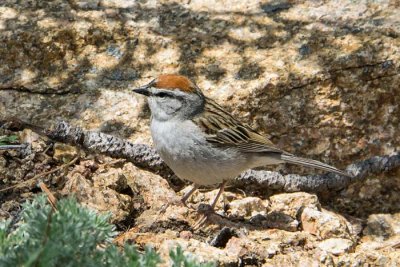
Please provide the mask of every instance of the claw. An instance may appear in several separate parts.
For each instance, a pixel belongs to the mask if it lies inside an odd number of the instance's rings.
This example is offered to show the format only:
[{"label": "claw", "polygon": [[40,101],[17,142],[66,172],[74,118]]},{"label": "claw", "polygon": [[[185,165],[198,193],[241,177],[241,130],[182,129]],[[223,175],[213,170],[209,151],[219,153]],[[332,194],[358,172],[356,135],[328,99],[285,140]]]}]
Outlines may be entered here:
[{"label": "claw", "polygon": [[203,226],[204,226],[204,225],[208,219],[207,215],[203,214],[197,222],[196,220],[196,222],[193,226],[193,230],[197,231],[198,230]]},{"label": "claw", "polygon": [[214,210],[219,198],[222,194],[224,192],[224,188],[226,184],[226,181],[225,181],[221,183],[220,188],[214,200],[211,205],[205,204],[203,204],[203,203],[198,206],[197,211],[201,216],[199,220],[194,224],[193,229],[196,230],[200,229],[207,221],[212,214],[216,214]]},{"label": "claw", "polygon": [[188,206],[186,202],[193,193],[197,190],[199,186],[198,185],[194,185],[192,189],[185,194],[180,200],[174,199],[165,204],[161,206],[159,213],[158,211],[158,216],[164,214],[168,207],[172,205],[178,206],[182,205],[187,208],[189,209],[193,209],[193,208]]},{"label": "claw", "polygon": [[193,226],[193,229],[196,230],[200,229],[207,221],[208,220],[210,215],[215,213],[214,209],[211,205],[205,204],[204,205],[203,203],[198,206],[197,211],[201,215],[199,219],[200,220],[197,220]]}]

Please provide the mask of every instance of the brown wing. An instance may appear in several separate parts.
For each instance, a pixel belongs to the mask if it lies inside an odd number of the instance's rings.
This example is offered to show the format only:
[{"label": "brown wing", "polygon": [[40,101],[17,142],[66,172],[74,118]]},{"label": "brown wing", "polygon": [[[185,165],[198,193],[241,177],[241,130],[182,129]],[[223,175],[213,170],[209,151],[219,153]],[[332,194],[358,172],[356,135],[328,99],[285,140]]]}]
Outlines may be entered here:
[{"label": "brown wing", "polygon": [[273,152],[289,154],[275,147],[271,141],[258,133],[247,125],[240,122],[233,117],[212,100],[207,98],[203,113],[199,116],[195,117],[193,120],[207,135],[207,140],[212,143],[224,147],[234,147],[244,152]]},{"label": "brown wing", "polygon": [[272,142],[252,129],[248,126],[239,122],[212,100],[208,99],[203,112],[200,116],[194,118],[193,121],[207,134],[207,140],[216,145],[223,147],[232,147],[238,149],[243,152],[262,153],[279,153],[283,161],[304,166],[316,168],[323,170],[337,173],[341,175],[352,177],[352,175],[338,169],[327,164],[314,160],[298,157],[279,149],[274,146]]}]

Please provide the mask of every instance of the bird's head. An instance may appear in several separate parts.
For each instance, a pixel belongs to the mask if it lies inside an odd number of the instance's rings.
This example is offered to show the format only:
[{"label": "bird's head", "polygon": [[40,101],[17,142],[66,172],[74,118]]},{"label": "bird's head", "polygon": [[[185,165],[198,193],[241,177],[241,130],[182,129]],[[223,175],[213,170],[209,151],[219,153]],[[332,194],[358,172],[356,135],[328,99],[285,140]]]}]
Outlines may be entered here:
[{"label": "bird's head", "polygon": [[204,96],[198,87],[190,80],[185,76],[170,74],[164,74],[166,75],[161,75],[147,84],[133,90],[136,93],[147,96],[149,105],[153,118],[162,121],[174,119],[186,119],[194,117],[197,114],[202,111],[204,104]]}]

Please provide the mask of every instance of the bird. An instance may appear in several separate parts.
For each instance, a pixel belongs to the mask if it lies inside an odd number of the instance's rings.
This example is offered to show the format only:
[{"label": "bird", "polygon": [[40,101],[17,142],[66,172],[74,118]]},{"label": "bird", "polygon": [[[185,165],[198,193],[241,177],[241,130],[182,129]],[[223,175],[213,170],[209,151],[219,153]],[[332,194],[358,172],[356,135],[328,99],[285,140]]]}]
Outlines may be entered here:
[{"label": "bird", "polygon": [[146,96],[151,113],[150,126],[151,135],[155,148],[165,162],[179,178],[193,183],[193,187],[181,199],[181,203],[185,205],[190,196],[201,186],[209,186],[219,184],[219,190],[211,205],[213,211],[227,182],[235,178],[248,169],[268,165],[284,163],[290,163],[322,170],[345,176],[351,175],[334,167],[319,161],[296,156],[277,147],[267,138],[246,124],[241,122],[209,97],[205,96],[197,85],[190,79],[184,76],[176,74],[162,74],[147,84],[133,90],[133,92]]}]

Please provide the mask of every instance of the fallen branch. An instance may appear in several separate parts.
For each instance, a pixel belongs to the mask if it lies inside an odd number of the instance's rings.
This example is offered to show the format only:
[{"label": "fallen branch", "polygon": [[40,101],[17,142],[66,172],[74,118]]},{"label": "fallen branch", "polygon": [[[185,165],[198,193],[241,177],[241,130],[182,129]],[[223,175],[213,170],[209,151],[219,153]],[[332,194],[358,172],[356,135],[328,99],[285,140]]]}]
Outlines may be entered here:
[{"label": "fallen branch", "polygon": [[164,176],[172,175],[172,171],[169,168],[163,161],[155,150],[147,145],[141,144],[134,144],[126,140],[110,135],[99,132],[91,131],[86,131],[78,127],[74,127],[63,121],[58,123],[52,129],[44,131],[49,138],[57,141],[74,145],[77,145],[92,152],[102,153],[115,158],[123,158],[133,163],[137,166],[160,174]]},{"label": "fallen branch", "polygon": [[91,131],[86,131],[78,127],[74,127],[63,121],[57,123],[51,127],[45,128],[25,122],[15,118],[13,118],[0,121],[0,126],[12,130],[22,130],[26,128],[30,129],[38,134],[46,136],[52,140],[80,147],[90,152],[97,153],[101,153],[116,158],[122,158],[131,162],[135,165],[166,177],[174,174],[163,161],[155,150],[144,144],[134,144],[126,140],[113,136],[99,132]]},{"label": "fallen branch", "polygon": [[[355,177],[346,177],[335,174],[329,173],[321,175],[315,175],[303,176],[295,174],[282,175],[277,172],[249,170],[245,172],[232,182],[233,186],[248,190],[276,192],[289,192],[302,191],[318,193],[339,191],[355,181],[360,181],[372,174],[378,174],[395,169],[400,166],[400,151],[389,155],[372,157],[372,158],[349,165],[346,170]],[[173,173],[162,160],[157,152],[152,148],[143,144],[134,144],[128,141],[106,134],[98,132],[84,130],[78,127],[74,127],[63,121],[56,124],[51,129],[45,129],[22,122],[18,120],[17,124],[13,123],[9,125],[18,125],[22,128],[29,128],[56,141],[75,145],[94,153],[102,153],[115,158],[123,158],[131,162],[137,166],[158,174],[167,179],[170,179]]]},{"label": "fallen branch", "polygon": [[249,170],[240,175],[238,178],[233,181],[232,186],[244,187],[248,190],[266,190],[274,192],[296,192],[300,191],[320,193],[333,193],[338,191],[357,181],[362,181],[370,175],[383,173],[394,169],[400,166],[400,152],[389,155],[381,156],[377,156],[349,165],[346,169],[347,172],[354,175],[354,177],[347,177],[336,174],[330,173],[319,175],[311,175],[303,176],[295,174],[282,175],[277,172]]}]

